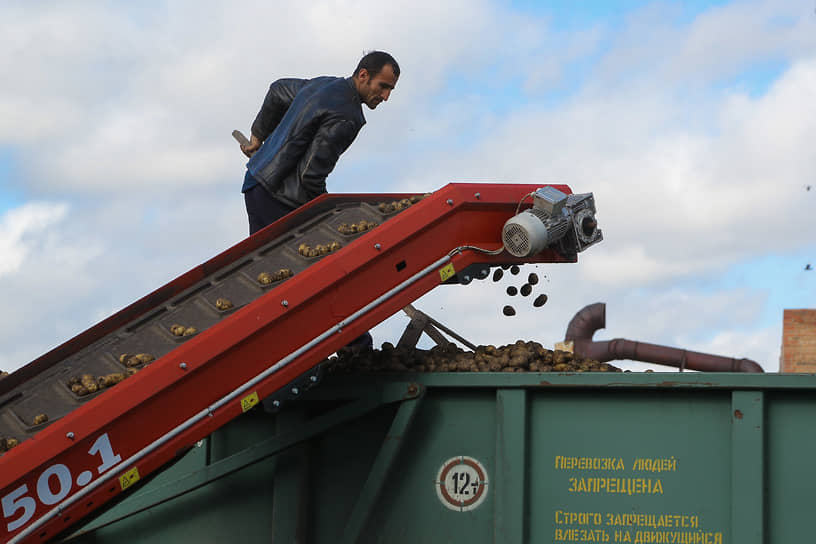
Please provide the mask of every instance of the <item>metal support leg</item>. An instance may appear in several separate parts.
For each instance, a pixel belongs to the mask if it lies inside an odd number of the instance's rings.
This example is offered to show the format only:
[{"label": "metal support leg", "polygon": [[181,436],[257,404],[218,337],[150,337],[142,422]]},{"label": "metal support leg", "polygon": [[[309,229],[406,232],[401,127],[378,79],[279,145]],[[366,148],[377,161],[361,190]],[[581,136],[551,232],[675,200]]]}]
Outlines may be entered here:
[{"label": "metal support leg", "polygon": [[732,391],[732,463],[732,490],[732,533],[731,542],[743,544],[761,544],[765,542],[765,534],[764,520],[767,519],[764,502],[765,496],[765,436],[764,393],[760,391]]},{"label": "metal support leg", "polygon": [[401,448],[408,430],[413,421],[423,397],[424,389],[414,390],[417,397],[405,400],[401,403],[373,465],[367,479],[362,488],[346,526],[340,544],[357,544],[367,521],[370,513],[380,493],[395,459]]},{"label": "metal support leg", "polygon": [[526,429],[527,425],[527,392],[523,389],[498,389],[497,397],[496,474],[491,483],[494,491],[494,537],[493,542],[507,544],[521,544],[526,542],[526,535],[527,459]]}]

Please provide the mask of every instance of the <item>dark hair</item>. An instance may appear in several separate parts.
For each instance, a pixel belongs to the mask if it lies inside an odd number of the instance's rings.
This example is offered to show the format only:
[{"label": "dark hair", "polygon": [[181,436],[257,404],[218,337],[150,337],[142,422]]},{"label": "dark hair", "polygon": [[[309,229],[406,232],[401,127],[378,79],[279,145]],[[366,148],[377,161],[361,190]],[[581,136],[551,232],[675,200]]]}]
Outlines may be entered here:
[{"label": "dark hair", "polygon": [[352,76],[357,77],[361,69],[366,69],[370,76],[374,77],[382,70],[385,65],[391,65],[395,76],[399,78],[400,70],[398,63],[390,54],[382,51],[371,51],[363,56],[359,62]]}]

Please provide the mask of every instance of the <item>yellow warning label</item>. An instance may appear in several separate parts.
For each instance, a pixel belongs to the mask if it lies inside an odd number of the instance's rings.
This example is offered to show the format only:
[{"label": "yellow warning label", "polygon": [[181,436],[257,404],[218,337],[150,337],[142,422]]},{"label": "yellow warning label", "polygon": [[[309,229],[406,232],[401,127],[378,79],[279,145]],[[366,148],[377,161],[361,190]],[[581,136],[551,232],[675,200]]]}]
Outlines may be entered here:
[{"label": "yellow warning label", "polygon": [[445,282],[456,274],[456,272],[452,264],[450,263],[440,270],[441,282]]},{"label": "yellow warning label", "polygon": [[140,477],[137,466],[133,468],[124,473],[119,479],[121,487],[123,491],[125,490],[135,483],[139,481]]},{"label": "yellow warning label", "polygon": [[259,398],[257,392],[254,392],[242,399],[241,402],[242,411],[246,412],[259,403]]}]

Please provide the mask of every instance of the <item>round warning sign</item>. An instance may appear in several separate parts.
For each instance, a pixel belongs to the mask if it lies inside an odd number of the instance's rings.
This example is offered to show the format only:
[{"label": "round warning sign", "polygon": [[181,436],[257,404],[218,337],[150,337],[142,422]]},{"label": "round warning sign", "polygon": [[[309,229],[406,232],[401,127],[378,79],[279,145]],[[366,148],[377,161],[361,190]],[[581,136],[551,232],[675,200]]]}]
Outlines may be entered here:
[{"label": "round warning sign", "polygon": [[473,458],[465,456],[459,456],[447,460],[441,467],[435,481],[436,492],[443,505],[450,509],[457,511],[468,511],[477,508],[483,501],[487,495],[488,481],[487,471],[481,463]]}]

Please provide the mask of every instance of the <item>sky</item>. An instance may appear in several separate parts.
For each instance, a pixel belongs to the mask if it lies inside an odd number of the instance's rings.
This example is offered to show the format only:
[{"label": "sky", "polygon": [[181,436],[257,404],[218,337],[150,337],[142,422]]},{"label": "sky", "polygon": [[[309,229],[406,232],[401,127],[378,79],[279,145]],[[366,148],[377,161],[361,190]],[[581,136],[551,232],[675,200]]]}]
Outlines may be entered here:
[{"label": "sky", "polygon": [[[414,304],[476,344],[505,344],[522,338],[550,346],[563,339],[567,323],[580,308],[599,301],[607,304],[607,326],[595,339],[624,338],[757,361],[768,371],[778,370],[784,308],[816,308],[816,250],[811,217],[816,211],[816,6],[813,0],[741,1],[737,2],[466,0],[367,3],[351,0],[297,3],[188,1],[31,3],[6,0],[0,7],[0,278],[0,369],[13,371],[247,236],[247,223],[240,191],[246,160],[229,134],[237,127],[247,134],[270,82],[280,77],[348,76],[364,52],[379,48],[395,55],[403,72],[389,101],[366,113],[368,123],[327,180],[330,193],[430,192],[450,182],[562,183],[595,195],[604,241],[581,254],[577,264],[525,266],[543,277],[537,292],[549,295],[547,305],[535,309],[503,294],[508,282],[439,287]],[[397,340],[408,319],[398,314],[372,330],[376,344]],[[515,303],[518,314],[510,319],[500,313],[504,304]],[[627,369],[661,368],[626,363]]]}]

